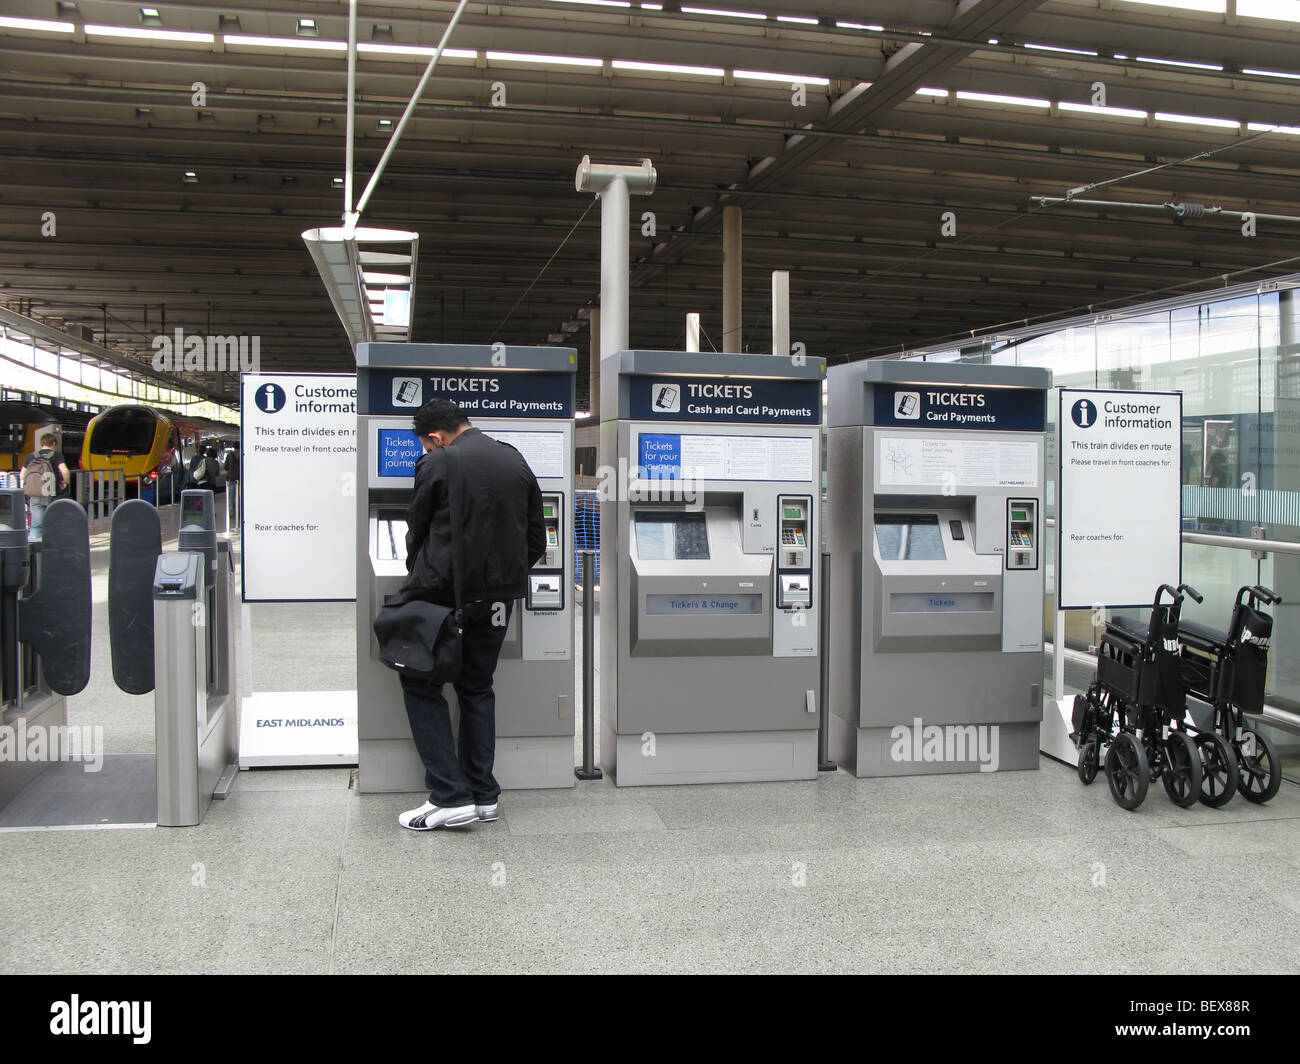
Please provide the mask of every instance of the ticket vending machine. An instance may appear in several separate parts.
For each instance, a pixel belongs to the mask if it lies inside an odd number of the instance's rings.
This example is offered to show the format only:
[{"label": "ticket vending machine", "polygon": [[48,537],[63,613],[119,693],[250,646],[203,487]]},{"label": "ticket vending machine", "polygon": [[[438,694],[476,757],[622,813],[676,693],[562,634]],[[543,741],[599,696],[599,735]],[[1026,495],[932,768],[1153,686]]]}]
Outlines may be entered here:
[{"label": "ticket vending machine", "polygon": [[619,480],[601,489],[601,760],[620,786],[815,778],[819,700],[818,621],[821,396],[824,362],[758,355],[625,351],[605,363],[618,369],[602,374],[601,464]]},{"label": "ticket vending machine", "polygon": [[829,715],[831,756],[860,777],[1037,768],[1043,700],[1045,418],[1050,372],[1037,368],[876,360],[833,367],[828,374],[828,542],[832,568]]},{"label": "ticket vending machine", "polygon": [[[424,452],[412,429],[412,415],[428,400],[441,397],[458,403],[476,428],[517,448],[528,462],[541,487],[546,535],[546,554],[528,574],[525,598],[515,603],[495,677],[497,741],[494,775],[504,789],[573,787],[575,706],[573,582],[573,431],[576,354],[574,349],[434,344],[364,343],[358,345],[357,589],[359,789],[366,792],[411,792],[425,790],[424,769],[414,748],[397,675],[380,663],[371,623],[385,596],[396,592],[406,580],[406,510],[412,495],[415,463]],[[457,727],[457,700],[451,685],[444,688]]]}]

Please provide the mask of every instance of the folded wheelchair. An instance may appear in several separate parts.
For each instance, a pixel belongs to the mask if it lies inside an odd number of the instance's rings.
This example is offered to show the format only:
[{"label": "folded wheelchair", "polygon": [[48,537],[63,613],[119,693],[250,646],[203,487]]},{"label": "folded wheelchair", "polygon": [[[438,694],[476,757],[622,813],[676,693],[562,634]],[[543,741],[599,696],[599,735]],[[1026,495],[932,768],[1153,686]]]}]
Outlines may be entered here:
[{"label": "folded wheelchair", "polygon": [[1212,708],[1212,717],[1205,715],[1208,727],[1197,732],[1197,742],[1210,735],[1222,742],[1225,766],[1220,769],[1222,791],[1214,801],[1204,795],[1201,800],[1212,806],[1223,806],[1237,792],[1253,803],[1264,804],[1279,792],[1282,776],[1280,759],[1273,742],[1250,725],[1247,717],[1262,715],[1273,618],[1260,607],[1281,604],[1281,598],[1272,590],[1259,586],[1243,586],[1238,590],[1227,632],[1179,619],[1178,638],[1182,648],[1182,678],[1187,694]]},{"label": "folded wheelchair", "polygon": [[1071,737],[1079,752],[1077,772],[1084,785],[1092,783],[1103,763],[1112,799],[1125,810],[1135,810],[1144,802],[1151,779],[1159,777],[1171,801],[1184,808],[1196,803],[1202,792],[1202,759],[1192,738],[1183,730],[1184,698],[1178,628],[1184,593],[1199,603],[1203,598],[1192,586],[1163,584],[1157,589],[1147,625],[1122,617],[1107,621],[1098,645],[1096,676],[1085,694],[1074,697]]}]

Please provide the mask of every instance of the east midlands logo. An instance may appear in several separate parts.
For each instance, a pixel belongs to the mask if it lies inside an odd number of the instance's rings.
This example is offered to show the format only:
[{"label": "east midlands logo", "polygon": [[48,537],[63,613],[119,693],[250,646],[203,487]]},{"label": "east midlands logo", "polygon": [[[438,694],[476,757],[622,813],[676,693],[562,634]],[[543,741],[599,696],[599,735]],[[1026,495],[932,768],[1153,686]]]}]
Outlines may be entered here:
[{"label": "east midlands logo", "polygon": [[653,394],[652,405],[655,412],[669,413],[680,412],[681,406],[681,392],[679,384],[655,383],[652,387]]},{"label": "east midlands logo", "polygon": [[151,342],[154,352],[152,367],[159,372],[257,372],[260,367],[260,336],[234,335],[217,335],[213,336],[185,335],[181,327],[176,327],[174,336],[156,335]]}]

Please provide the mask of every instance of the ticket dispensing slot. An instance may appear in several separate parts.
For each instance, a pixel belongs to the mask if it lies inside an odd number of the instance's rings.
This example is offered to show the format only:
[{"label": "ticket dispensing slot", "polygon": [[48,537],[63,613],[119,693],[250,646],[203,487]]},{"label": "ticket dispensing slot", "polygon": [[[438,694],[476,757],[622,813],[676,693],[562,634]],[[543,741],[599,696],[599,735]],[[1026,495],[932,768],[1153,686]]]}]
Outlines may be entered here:
[{"label": "ticket dispensing slot", "polygon": [[778,607],[787,610],[812,608],[811,525],[812,500],[810,496],[785,496],[778,497],[778,544],[777,555],[778,591]]},{"label": "ticket dispensing slot", "polygon": [[543,556],[536,567],[530,570],[526,595],[526,608],[532,611],[554,611],[564,609],[563,528],[563,495],[559,493],[543,493],[542,498],[543,521],[545,530],[545,546]]},{"label": "ticket dispensing slot", "polygon": [[703,512],[657,506],[634,510],[631,522],[632,583],[634,598],[630,650],[632,656],[707,656],[719,654],[770,654],[772,645],[771,607],[772,555],[751,555],[743,553],[739,506],[706,506]]},{"label": "ticket dispensing slot", "polygon": [[966,533],[972,522],[971,510],[942,509],[874,512],[873,545],[879,578],[876,582],[879,616],[875,649],[891,651],[929,651],[941,646],[954,651],[1000,646],[1002,619],[1002,560],[996,555],[978,555],[974,549],[974,538]]},{"label": "ticket dispensing slot", "polygon": [[1007,503],[1007,526],[1006,569],[1011,570],[1034,570],[1038,569],[1037,501],[1032,499],[1009,499]]}]

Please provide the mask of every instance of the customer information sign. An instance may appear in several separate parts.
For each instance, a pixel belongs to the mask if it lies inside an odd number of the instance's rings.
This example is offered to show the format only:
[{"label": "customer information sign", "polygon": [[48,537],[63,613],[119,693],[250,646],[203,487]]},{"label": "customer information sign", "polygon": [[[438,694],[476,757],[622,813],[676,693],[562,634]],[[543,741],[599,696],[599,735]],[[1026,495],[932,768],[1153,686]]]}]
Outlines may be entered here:
[{"label": "customer information sign", "polygon": [[242,474],[242,564],[244,601],[299,601],[355,599],[356,471],[356,379],[354,374],[247,374],[242,375],[241,438]]},{"label": "customer information sign", "polygon": [[1159,582],[1181,583],[1181,457],[1182,393],[1124,392],[1061,388],[1058,415],[1058,610],[1149,605]]}]

